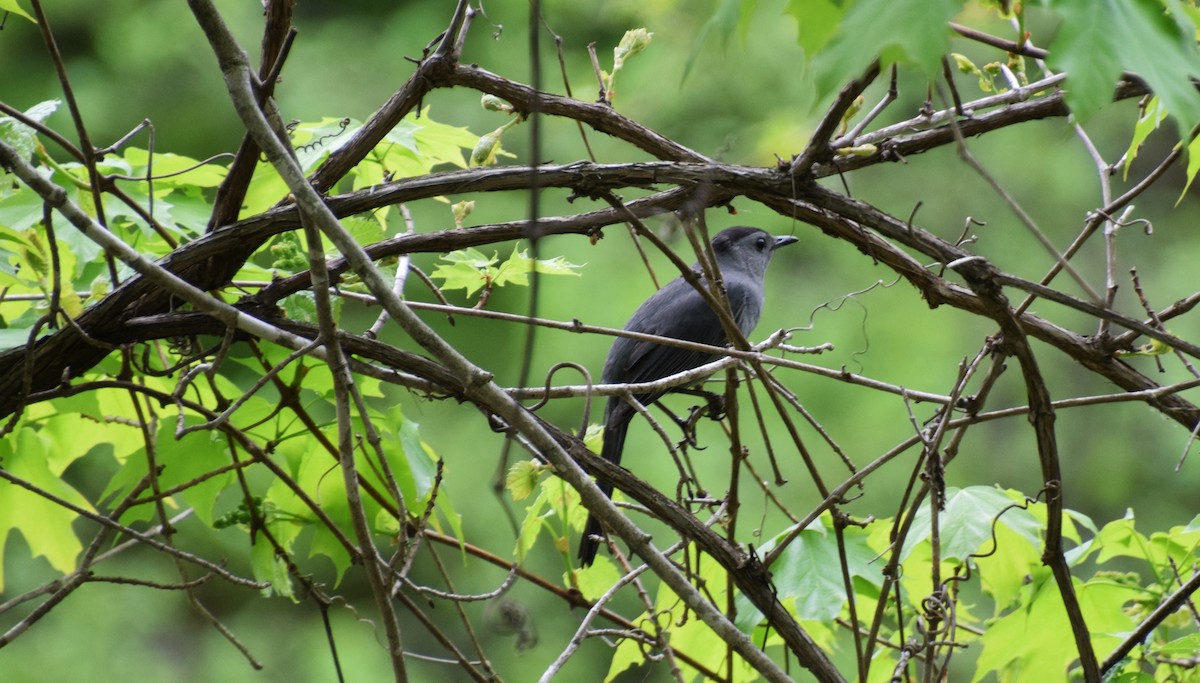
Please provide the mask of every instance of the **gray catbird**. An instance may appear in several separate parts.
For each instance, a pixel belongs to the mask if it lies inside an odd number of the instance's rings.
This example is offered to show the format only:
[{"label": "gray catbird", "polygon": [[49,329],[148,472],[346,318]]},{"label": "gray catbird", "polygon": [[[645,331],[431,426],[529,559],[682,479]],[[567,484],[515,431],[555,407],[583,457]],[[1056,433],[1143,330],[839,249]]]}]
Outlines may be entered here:
[{"label": "gray catbird", "polygon": [[[749,334],[758,322],[764,297],[764,276],[773,250],[798,241],[794,236],[774,237],[760,229],[745,226],[728,228],[717,234],[711,244],[734,318],[743,334]],[[679,276],[649,298],[639,307],[625,326],[625,330],[720,346],[729,343],[716,314],[691,284]],[[650,382],[698,367],[714,360],[719,356],[700,351],[617,337],[609,351],[602,375],[603,383],[633,383]],[[601,457],[619,465],[627,430],[636,410],[619,395],[607,400]],[[599,521],[589,515],[577,555],[584,567],[593,563],[603,531]],[[633,395],[643,406],[657,401],[665,392]],[[612,486],[600,481],[600,489],[611,497]]]}]

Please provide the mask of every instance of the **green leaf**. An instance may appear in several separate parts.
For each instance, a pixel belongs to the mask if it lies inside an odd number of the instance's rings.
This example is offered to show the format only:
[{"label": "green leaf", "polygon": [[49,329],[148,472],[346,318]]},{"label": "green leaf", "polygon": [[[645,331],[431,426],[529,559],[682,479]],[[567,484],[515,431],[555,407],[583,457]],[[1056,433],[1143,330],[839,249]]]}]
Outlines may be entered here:
[{"label": "green leaf", "polygon": [[462,515],[457,512],[447,492],[443,489],[436,498],[435,509],[439,514],[434,516],[430,519],[431,526],[436,530],[444,533],[444,528],[439,520],[444,519],[448,524],[453,535],[459,542],[464,564],[467,558],[465,545],[463,543],[465,537],[464,532]]},{"label": "green leaf", "polygon": [[842,19],[844,9],[830,0],[788,0],[784,12],[796,19],[798,26],[798,43],[808,56],[812,56],[819,52],[835,34]]},{"label": "green leaf", "polygon": [[1143,671],[1124,671],[1114,676],[1109,675],[1104,678],[1104,683],[1155,683],[1158,679]]},{"label": "green leaf", "polygon": [[[671,647],[677,650],[692,654],[700,665],[709,671],[725,671],[729,650],[727,645],[715,631],[698,618],[681,619],[677,613],[674,620],[683,622],[669,630]],[[734,681],[755,681],[762,680],[760,676],[741,656],[735,653],[733,657],[732,670]],[[684,675],[684,680],[702,680],[707,679],[685,662],[680,661],[679,666]]]},{"label": "green leaf", "polygon": [[[410,115],[393,128],[365,159],[352,172],[354,189],[360,189],[381,183],[391,178],[413,177],[425,174],[439,165],[449,164],[462,168],[468,166],[464,160],[464,150],[472,150],[479,138],[466,129],[438,123],[429,118],[429,108],[425,108],[419,115]],[[504,151],[496,153],[512,156]]]},{"label": "green leaf", "polygon": [[443,260],[453,263],[463,263],[477,270],[483,270],[493,265],[498,261],[498,257],[494,255],[489,257],[474,248],[469,248],[462,250],[457,250],[443,256]]},{"label": "green leaf", "polygon": [[1129,169],[1137,155],[1142,145],[1152,132],[1154,132],[1168,115],[1159,98],[1153,97],[1143,108],[1135,125],[1130,144],[1126,152],[1123,173],[1123,179],[1127,179]]},{"label": "green leaf", "polygon": [[609,683],[614,680],[622,673],[629,668],[640,665],[647,660],[642,645],[632,638],[627,638],[619,641],[610,661],[608,670],[604,678],[604,683]]},{"label": "green leaf", "polygon": [[[346,495],[344,479],[338,464],[315,439],[292,440],[285,446],[276,447],[297,461],[295,480],[306,493],[347,536],[353,536],[353,527]],[[312,510],[286,485],[278,480],[269,489],[266,500],[277,509],[277,520],[272,528],[287,549],[302,527],[312,528],[313,536],[309,552],[310,556],[324,555],[332,562],[339,580],[350,565],[350,557],[335,535],[318,520]]]},{"label": "green leaf", "polygon": [[594,453],[599,454],[602,449],[603,424],[592,423],[588,425],[583,441],[586,447]]},{"label": "green leaf", "polygon": [[[27,241],[21,235],[27,230],[40,222],[43,214],[43,200],[33,191],[22,188],[0,199],[0,240],[23,243]],[[63,230],[64,235],[71,232],[78,232]]]},{"label": "green leaf", "polygon": [[[22,347],[28,343],[30,334],[32,331],[32,327],[15,327],[13,328],[4,328],[0,329],[0,350]],[[43,325],[37,336],[38,339],[48,336],[53,330]]]},{"label": "green leaf", "polygon": [[[357,243],[364,246],[380,241],[386,237],[384,228],[374,216],[353,216],[340,219],[341,224]],[[327,236],[322,234],[322,246],[326,254],[341,253]],[[351,274],[343,275],[343,281],[350,279]],[[305,269],[307,269],[307,257],[305,253]]]},{"label": "green leaf", "polygon": [[[824,515],[795,537],[772,567],[773,581],[781,598],[793,597],[797,619],[805,620],[828,621],[840,614],[847,597],[841,570],[841,562],[836,534],[829,528],[828,515]],[[861,577],[878,586],[880,582],[879,567],[871,564],[877,553],[868,546],[867,541],[869,534],[866,530],[849,527],[844,530],[848,568],[851,576]],[[760,554],[769,553],[781,539],[792,532],[788,528],[762,547]],[[746,626],[739,618],[739,626]]]},{"label": "green leaf", "polygon": [[523,500],[530,496],[537,485],[541,472],[546,468],[533,460],[524,460],[513,464],[506,475],[506,486],[514,502]]},{"label": "green leaf", "polygon": [[360,245],[369,245],[384,239],[385,235],[383,228],[374,217],[350,217],[342,219],[342,224]]},{"label": "green leaf", "polygon": [[1122,71],[1119,43],[1129,38],[1114,25],[1114,12],[1111,0],[1064,0],[1055,4],[1064,18],[1059,33],[1051,47],[1051,54],[1047,61],[1054,69],[1065,71],[1069,77],[1066,92],[1066,100],[1072,112],[1079,121],[1085,121],[1111,101],[1113,89]]},{"label": "green leaf", "polygon": [[1168,642],[1153,649],[1154,653],[1160,655],[1170,657],[1194,657],[1200,650],[1200,634],[1193,633]]},{"label": "green leaf", "polygon": [[464,151],[473,149],[479,138],[464,127],[457,127],[435,122],[428,118],[429,109],[425,108],[414,122],[417,127],[413,135],[422,156],[432,168],[442,164],[449,164],[462,168],[467,168]]},{"label": "green leaf", "polygon": [[1157,679],[1152,675],[1147,673],[1135,671],[1128,671],[1117,674],[1115,677],[1105,677],[1105,683],[1156,683]]},{"label": "green leaf", "polygon": [[[11,530],[19,531],[29,547],[33,557],[44,557],[54,569],[64,574],[76,569],[76,559],[83,548],[71,526],[79,516],[74,512],[22,487],[0,479],[0,547],[4,547],[5,542]],[[48,493],[89,511],[94,509],[86,498],[61,478],[62,472],[50,469],[49,444],[37,430],[27,425],[18,426],[15,433],[0,441],[0,457],[5,469],[13,475]],[[4,587],[3,567],[0,563],[0,593]]]},{"label": "green leaf", "polygon": [[524,251],[518,251],[515,247],[512,255],[496,269],[492,278],[493,285],[502,286],[506,284],[514,284],[520,286],[527,286],[529,282],[528,274],[534,270],[533,262]]},{"label": "green leaf", "polygon": [[1034,581],[1027,589],[1029,599],[1023,602],[1024,608],[1015,610],[992,625],[981,638],[983,646],[972,683],[983,679],[986,674],[998,672],[1035,672],[1049,680],[1067,680],[1066,667],[1073,658],[1074,646],[1070,639],[1061,636],[1071,631],[1057,589],[1048,569],[1040,568],[1034,573]]},{"label": "green leaf", "polygon": [[[401,423],[397,438],[402,447],[402,460],[394,457],[390,459],[394,469],[405,473],[405,482],[398,482],[411,512],[420,513],[423,509],[425,500],[432,489],[436,477],[437,461],[432,450],[420,437],[418,423],[408,419],[395,419]],[[399,409],[392,412],[394,419],[399,417]],[[400,454],[393,450],[393,454]]]},{"label": "green leaf", "polygon": [[574,582],[570,576],[564,576],[564,585],[576,585],[584,598],[590,601],[599,600],[621,577],[622,573],[615,562],[611,560],[607,553],[600,553],[593,564],[585,569],[574,570]]},{"label": "green leaf", "polygon": [[1115,648],[1135,627],[1134,619],[1124,610],[1125,606],[1144,597],[1144,589],[1135,582],[1129,583],[1109,580],[1098,576],[1076,588],[1081,611],[1091,634],[1091,641],[1096,652],[1108,652]]},{"label": "green leaf", "polygon": [[692,48],[684,64],[681,81],[685,81],[699,56],[709,50],[710,33],[716,34],[722,48],[727,45],[729,36],[733,35],[738,25],[747,15],[742,12],[741,0],[722,0],[692,41]]},{"label": "green leaf", "polygon": [[[336,582],[340,582],[346,571],[351,566],[352,561],[348,551],[338,538],[323,524],[315,523],[310,526],[314,531],[309,551],[309,557],[324,556],[330,561],[334,568],[336,575]],[[347,529],[349,522],[348,513],[339,525],[343,530]],[[341,476],[335,472],[333,476]]]},{"label": "green leaf", "polygon": [[474,248],[451,252],[441,258],[448,263],[441,264],[431,273],[431,277],[443,280],[442,289],[464,289],[469,297],[489,283],[492,264],[497,263],[497,257],[487,257]]},{"label": "green leaf", "polygon": [[567,262],[562,256],[549,259],[531,259],[526,250],[518,250],[515,246],[512,254],[496,271],[492,280],[497,287],[510,283],[523,286],[528,284],[528,274],[535,271],[541,274],[550,275],[566,275],[579,276],[578,270],[581,266]]},{"label": "green leaf", "polygon": [[1038,545],[1029,543],[1027,538],[1017,533],[1003,523],[996,526],[997,551],[973,560],[977,568],[981,586],[992,598],[994,605],[993,616],[997,616],[1016,604],[1028,577],[1041,563],[1041,549]]},{"label": "green leaf", "polygon": [[[564,257],[560,256],[547,259],[538,259],[534,261],[533,268],[537,273],[548,275],[559,275],[580,276],[578,270],[582,268],[583,264],[574,264],[566,261]],[[525,257],[525,252],[521,251],[521,256]]]},{"label": "green leaf", "polygon": [[1200,120],[1200,97],[1190,80],[1200,59],[1195,40],[1195,26],[1185,12],[1168,13],[1160,3],[1143,0],[1059,0],[1052,5],[1062,15],[1063,21],[1058,35],[1050,46],[1050,67],[1067,72],[1069,78],[1066,95],[1067,103],[1078,120],[1084,120],[1111,101],[1113,89],[1122,70],[1132,71],[1143,79],[1176,119],[1180,129],[1185,132]]},{"label": "green leaf", "polygon": [[372,529],[377,533],[384,534],[388,536],[395,537],[401,535],[401,526],[398,519],[387,509],[380,507],[374,517]]},{"label": "green leaf", "polygon": [[547,507],[549,499],[546,493],[545,482],[538,496],[525,508],[526,514],[522,522],[516,544],[516,553],[518,561],[523,561],[528,552],[534,545],[544,526],[543,521],[545,516],[553,514],[553,511],[547,512]]},{"label": "green leaf", "polygon": [[[687,608],[666,584],[660,584],[656,598],[657,613],[653,616],[643,613],[638,620],[660,618],[659,624],[670,624],[667,631],[671,647],[693,656],[698,663],[710,671],[723,671],[727,665],[728,648],[724,641],[700,619],[684,618]],[[702,554],[699,558],[699,577],[697,583],[705,587],[703,592],[718,605],[726,605],[728,580],[726,571],[712,557]],[[732,681],[752,681],[760,679],[742,658],[734,655]],[[698,680],[698,672],[683,662],[679,662],[685,680]]]},{"label": "green leaf", "polygon": [[262,212],[268,209],[277,202],[288,195],[289,191],[286,184],[270,164],[258,164],[247,190],[246,197],[243,203],[242,215],[250,215]]},{"label": "green leaf", "polygon": [[1185,532],[1189,532],[1200,531],[1200,515],[1198,515],[1192,519],[1192,520],[1184,529]]},{"label": "green leaf", "polygon": [[875,58],[879,57],[884,68],[898,62],[915,65],[933,79],[940,70],[940,60],[948,50],[950,33],[947,24],[962,7],[962,0],[859,0],[850,4],[836,32],[825,48],[813,59],[819,96],[826,96],[834,92],[846,82],[860,77]]},{"label": "green leaf", "polygon": [[272,545],[263,539],[251,547],[251,565],[254,577],[257,581],[270,583],[270,587],[263,589],[264,596],[269,596],[273,593],[296,601],[290,575],[287,570],[287,566],[283,559],[277,556]]},{"label": "green leaf", "polygon": [[[1078,656],[1071,638],[1062,635],[1070,633],[1070,627],[1062,600],[1050,570],[1039,566],[1032,574],[1032,580],[1025,590],[1028,596],[1019,607],[994,623],[981,638],[983,645],[973,682],[1000,672],[999,680],[1013,680],[1012,674],[1035,671],[1044,680],[1067,680],[1067,667]],[[1133,620],[1122,610],[1125,604],[1143,595],[1140,587],[1102,579],[1095,579],[1086,583],[1073,582],[1083,616],[1090,629],[1092,643],[1097,652],[1110,651],[1134,626]]]},{"label": "green leaf", "polygon": [[1187,153],[1188,161],[1186,171],[1186,180],[1185,185],[1176,203],[1176,207],[1183,200],[1198,171],[1200,171],[1200,135],[1190,141],[1187,148]]},{"label": "green leaf", "polygon": [[35,19],[21,7],[19,0],[0,0],[0,12],[9,12],[25,18],[32,22],[36,23]]},{"label": "green leaf", "polygon": [[[96,397],[103,395],[99,392],[89,392],[88,401],[77,401],[72,404],[58,400],[54,401],[54,406],[58,411],[40,422],[40,432],[50,445],[49,457],[52,470],[62,472],[79,459],[94,452],[102,452],[121,461],[142,448],[142,436],[140,430],[135,427],[104,420]],[[82,408],[87,403],[97,404],[89,408]],[[85,394],[79,394],[76,398],[83,398]]]},{"label": "green leaf", "polygon": [[[616,77],[623,68],[626,61],[644,50],[652,40],[653,34],[644,28],[639,28],[626,31],[615,50],[612,73],[608,77],[606,85],[608,99],[612,101],[616,95]],[[743,16],[748,16],[754,6],[754,0],[746,0],[741,3],[743,10]]]},{"label": "green leaf", "polygon": [[1115,557],[1132,557],[1140,559],[1148,559],[1148,539],[1136,531],[1134,518],[1131,509],[1124,518],[1110,522],[1103,527],[1093,540],[1094,547],[1098,551],[1097,562],[1103,563]]},{"label": "green leaf", "polygon": [[1151,564],[1157,569],[1161,576],[1170,570],[1172,560],[1176,566],[1188,566],[1197,556],[1196,550],[1200,545],[1200,531],[1186,531],[1184,527],[1173,527],[1167,532],[1155,532],[1151,534],[1149,541],[1149,555]]},{"label": "green leaf", "polygon": [[330,154],[348,142],[363,124],[349,117],[341,118],[325,117],[317,122],[302,122],[291,127],[292,141],[298,161],[306,172],[312,170]]},{"label": "green leaf", "polygon": [[[2,116],[0,120],[0,140],[14,147],[22,158],[28,159],[32,157],[36,150],[36,130],[12,117]],[[48,100],[37,104],[23,112],[26,117],[38,123],[44,122],[57,108],[60,104],[60,100]],[[6,0],[0,0],[0,12],[4,11],[3,6]],[[8,10],[21,14],[19,8],[12,10]]]},{"label": "green leaf", "polygon": [[[98,244],[77,230],[62,230],[57,233],[58,242],[60,249],[64,248],[76,257],[76,271],[72,274],[68,274],[64,269],[64,277],[82,278],[86,269],[89,264],[99,264],[104,262],[104,251]],[[106,282],[106,286],[112,283]]]},{"label": "green leaf", "polygon": [[[287,317],[293,320],[314,324],[318,322],[315,298],[313,292],[306,290],[290,295],[284,298],[281,303]],[[335,321],[339,319],[344,300],[340,297],[334,297],[331,301],[332,313]]]},{"label": "green leaf", "polygon": [[[627,30],[624,34],[618,45],[614,50],[614,62],[613,75],[623,67],[626,60],[644,51],[652,40],[653,34],[643,27],[641,28]],[[751,0],[743,3],[743,7],[748,6],[752,7],[755,3]]]},{"label": "green leaf", "polygon": [[[946,492],[946,509],[939,514],[940,528],[940,544],[942,559],[964,559],[977,551],[990,549],[993,522],[1000,512],[1014,503],[1002,490],[985,486],[973,486],[962,489],[948,488]],[[1039,544],[1038,521],[1026,510],[1015,508],[1006,511],[996,524],[1002,524],[1023,535],[1030,544]],[[930,508],[928,502],[918,513],[909,532],[901,557],[905,559],[916,543],[929,538],[931,526]]]},{"label": "green leaf", "polygon": [[[579,503],[578,494],[559,477],[547,477],[541,483],[538,495],[530,505],[526,507],[526,515],[522,523],[516,549],[517,556],[522,559],[533,546],[544,529],[555,535],[555,542],[562,542],[566,537],[565,527],[582,529],[588,512]],[[564,525],[561,533],[554,528],[551,523],[556,518]],[[597,565],[608,561],[601,556],[597,560]]]},{"label": "green leaf", "polygon": [[[211,471],[231,463],[225,438],[217,432],[204,431],[192,432],[177,440],[174,435],[177,422],[175,417],[161,419],[158,431],[156,462],[162,469],[159,479],[160,487],[167,488],[190,482]],[[233,472],[226,472],[193,484],[179,495],[194,509],[198,518],[206,524],[211,525],[213,521],[213,511],[217,498],[234,480]],[[201,423],[199,418],[192,417],[185,420],[185,424],[189,426]],[[153,511],[153,506],[149,504],[139,507],[148,515]],[[134,455],[130,460],[140,460],[144,471],[145,463],[144,456]]]},{"label": "green leaf", "polygon": [[417,124],[415,120],[411,118],[406,118],[394,127],[386,134],[384,139],[388,142],[393,143],[415,154],[419,154],[421,150],[416,136],[418,131],[423,127]]}]

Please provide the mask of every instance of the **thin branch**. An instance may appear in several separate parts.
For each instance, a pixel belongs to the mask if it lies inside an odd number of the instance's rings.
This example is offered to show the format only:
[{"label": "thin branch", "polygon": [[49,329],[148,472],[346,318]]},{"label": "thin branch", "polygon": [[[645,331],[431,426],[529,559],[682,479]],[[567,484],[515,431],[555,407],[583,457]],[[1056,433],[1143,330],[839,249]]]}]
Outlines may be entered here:
[{"label": "thin branch", "polygon": [[950,28],[964,37],[986,45],[992,46],[1007,52],[1037,59],[1043,59],[1049,56],[1049,51],[1031,45],[1027,42],[1019,43],[994,36],[953,22],[949,22]]},{"label": "thin branch", "polygon": [[1100,672],[1105,675],[1115,666],[1121,663],[1134,648],[1142,644],[1159,625],[1183,606],[1196,591],[1200,589],[1200,572],[1195,572],[1191,578],[1163,600],[1109,655],[1100,665]]}]

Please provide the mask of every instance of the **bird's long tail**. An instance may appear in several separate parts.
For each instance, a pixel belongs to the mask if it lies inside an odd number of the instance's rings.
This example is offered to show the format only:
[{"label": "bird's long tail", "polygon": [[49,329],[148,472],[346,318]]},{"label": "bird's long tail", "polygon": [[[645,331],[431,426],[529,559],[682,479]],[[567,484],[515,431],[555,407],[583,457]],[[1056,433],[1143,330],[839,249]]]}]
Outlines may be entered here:
[{"label": "bird's long tail", "polygon": [[[613,464],[619,464],[629,423],[628,419],[614,419],[605,426],[601,456]],[[592,565],[601,543],[601,539],[605,534],[600,522],[594,515],[589,514],[579,546],[578,557],[582,566],[586,567]],[[598,481],[597,485],[605,495],[611,498],[612,492],[612,486],[602,481]]]}]

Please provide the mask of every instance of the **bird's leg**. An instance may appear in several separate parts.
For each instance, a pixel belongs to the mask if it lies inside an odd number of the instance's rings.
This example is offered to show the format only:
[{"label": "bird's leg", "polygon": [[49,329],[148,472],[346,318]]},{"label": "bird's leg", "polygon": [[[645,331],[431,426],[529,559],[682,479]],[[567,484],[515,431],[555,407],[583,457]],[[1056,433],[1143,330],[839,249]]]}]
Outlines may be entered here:
[{"label": "bird's leg", "polygon": [[660,402],[656,404],[681,430],[685,440],[680,444],[702,450],[702,448],[697,444],[695,433],[695,424],[697,420],[695,416],[695,409],[691,412],[687,418],[681,418]]},{"label": "bird's leg", "polygon": [[701,397],[706,401],[706,405],[701,412],[707,415],[714,420],[722,420],[725,416],[725,399],[724,395],[697,388],[685,388],[675,389],[676,392]]},{"label": "bird's leg", "polygon": [[696,437],[696,426],[699,421],[708,411],[708,407],[692,406],[689,412],[689,415],[683,426],[685,437],[687,437],[691,446],[697,450],[704,450],[704,448],[698,445]]},{"label": "bird's leg", "polygon": [[725,400],[723,395],[696,388],[685,388],[674,389],[673,393],[681,393],[704,398],[705,406],[693,406],[686,418],[680,418],[662,403],[656,402],[660,409],[681,429],[684,439],[681,445],[685,445],[698,450],[705,450],[698,443],[696,436],[696,426],[699,420],[706,415],[712,419],[717,420],[723,419],[725,415]]}]

